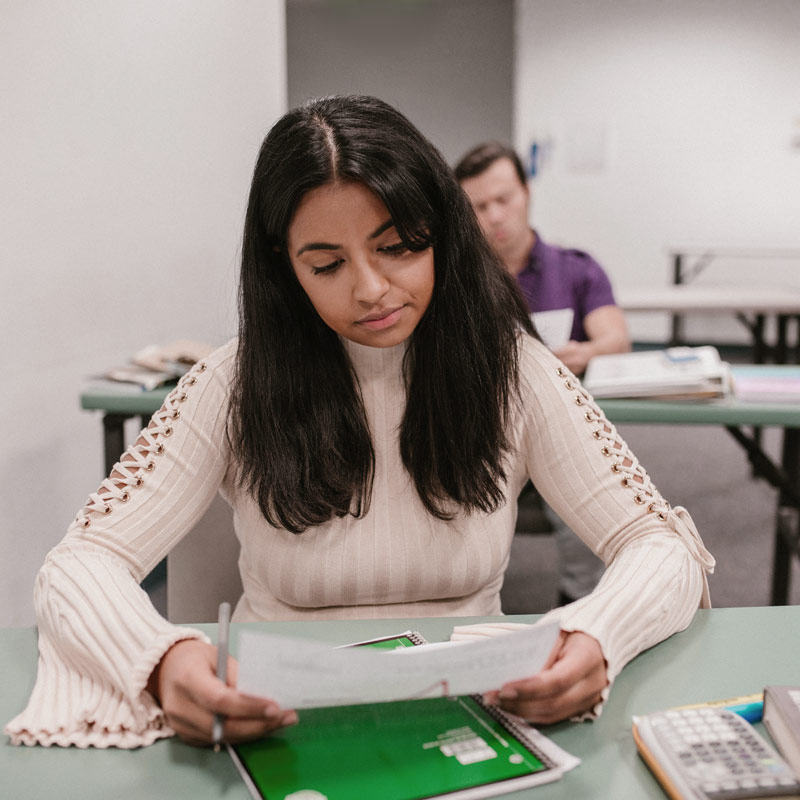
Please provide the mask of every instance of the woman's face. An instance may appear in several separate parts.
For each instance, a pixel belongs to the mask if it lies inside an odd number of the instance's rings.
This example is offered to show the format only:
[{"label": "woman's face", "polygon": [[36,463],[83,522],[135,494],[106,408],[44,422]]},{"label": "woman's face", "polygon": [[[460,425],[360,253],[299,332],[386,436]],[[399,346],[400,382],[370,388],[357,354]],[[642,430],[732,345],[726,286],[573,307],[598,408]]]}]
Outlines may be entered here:
[{"label": "woman's face", "polygon": [[287,239],[290,259],[297,278],[322,320],[338,334],[360,344],[376,347],[390,347],[405,341],[412,333],[430,303],[434,284],[434,257],[432,248],[417,252],[410,251],[403,244],[382,201],[363,184],[352,182],[337,182],[313,189],[304,196],[289,226]]}]

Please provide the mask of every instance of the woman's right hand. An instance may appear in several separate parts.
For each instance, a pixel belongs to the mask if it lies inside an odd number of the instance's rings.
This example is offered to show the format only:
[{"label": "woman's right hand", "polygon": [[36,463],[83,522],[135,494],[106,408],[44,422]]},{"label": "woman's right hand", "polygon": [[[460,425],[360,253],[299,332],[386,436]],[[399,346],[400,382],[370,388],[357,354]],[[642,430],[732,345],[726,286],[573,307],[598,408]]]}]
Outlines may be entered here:
[{"label": "woman's right hand", "polygon": [[228,657],[227,684],[216,678],[217,648],[198,640],[177,641],[164,655],[150,677],[147,688],[160,704],[165,714],[167,722],[182,740],[193,745],[208,745],[212,743],[213,716],[217,713],[224,715],[223,739],[229,743],[262,737],[277,729],[298,722],[295,710],[283,710],[273,701],[244,694],[235,689],[238,663],[232,657]]}]

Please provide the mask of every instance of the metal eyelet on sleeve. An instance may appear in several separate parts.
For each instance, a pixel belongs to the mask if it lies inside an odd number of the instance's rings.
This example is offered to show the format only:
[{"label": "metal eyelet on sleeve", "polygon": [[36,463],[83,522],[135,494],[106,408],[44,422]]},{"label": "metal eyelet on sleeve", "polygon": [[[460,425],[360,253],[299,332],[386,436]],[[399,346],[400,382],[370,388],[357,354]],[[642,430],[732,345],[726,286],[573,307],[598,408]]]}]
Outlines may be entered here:
[{"label": "metal eyelet on sleeve", "polygon": [[200,362],[188,372],[167,396],[161,408],[153,416],[149,425],[141,433],[136,442],[128,448],[113,468],[110,476],[103,480],[97,491],[91,494],[75,521],[83,528],[88,528],[91,524],[93,514],[109,515],[114,509],[113,501],[128,502],[131,497],[131,489],[140,489],[144,484],[143,473],[156,471],[157,466],[153,456],[162,456],[166,448],[162,439],[168,438],[175,432],[174,424],[181,416],[176,404],[185,402],[188,396],[186,388],[197,384],[197,375],[206,371],[207,362]]},{"label": "metal eyelet on sleeve", "polygon": [[572,375],[562,367],[557,367],[556,372],[558,377],[563,379],[565,389],[571,392],[577,390],[573,397],[575,405],[587,407],[582,415],[586,422],[594,425],[590,432],[591,439],[602,444],[600,451],[604,457],[615,457],[610,467],[613,474],[621,476],[620,485],[627,490],[632,490],[631,498],[637,506],[647,506],[646,513],[654,513],[660,521],[668,521],[670,506],[662,497],[641,465],[625,444],[592,397]]}]

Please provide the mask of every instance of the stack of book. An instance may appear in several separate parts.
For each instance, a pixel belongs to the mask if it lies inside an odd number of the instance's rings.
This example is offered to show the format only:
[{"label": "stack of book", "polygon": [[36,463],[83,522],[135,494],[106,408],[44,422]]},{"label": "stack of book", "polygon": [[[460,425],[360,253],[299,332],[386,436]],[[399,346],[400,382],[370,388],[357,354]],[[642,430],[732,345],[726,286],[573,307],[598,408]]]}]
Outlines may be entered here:
[{"label": "stack of book", "polygon": [[712,346],[676,347],[667,349],[597,356],[590,360],[583,381],[585,387],[595,398],[643,398],[680,400],[721,398],[731,393],[732,387],[730,365],[720,359],[718,351]]},{"label": "stack of book", "polygon": [[764,688],[763,722],[781,754],[790,765],[797,775],[800,776],[800,685],[794,686],[781,686],[771,685]]},{"label": "stack of book", "polygon": [[123,390],[152,390],[176,380],[186,373],[196,362],[209,354],[213,347],[204,343],[187,340],[179,340],[165,346],[150,345],[137,352],[130,360],[130,364],[110,369],[92,383],[95,389],[101,387],[106,391],[113,391],[116,384]]}]

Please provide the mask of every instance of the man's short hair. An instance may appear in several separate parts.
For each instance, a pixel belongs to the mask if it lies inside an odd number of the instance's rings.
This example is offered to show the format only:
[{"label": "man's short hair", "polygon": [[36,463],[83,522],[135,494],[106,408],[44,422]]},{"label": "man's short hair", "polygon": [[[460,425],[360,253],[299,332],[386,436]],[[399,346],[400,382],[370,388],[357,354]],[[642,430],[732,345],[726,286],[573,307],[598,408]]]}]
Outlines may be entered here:
[{"label": "man's short hair", "polygon": [[511,161],[520,180],[523,185],[527,184],[526,174],[519,156],[513,149],[497,141],[491,141],[477,145],[465,154],[456,165],[454,169],[456,177],[460,182],[481,174],[499,159],[506,158]]}]

